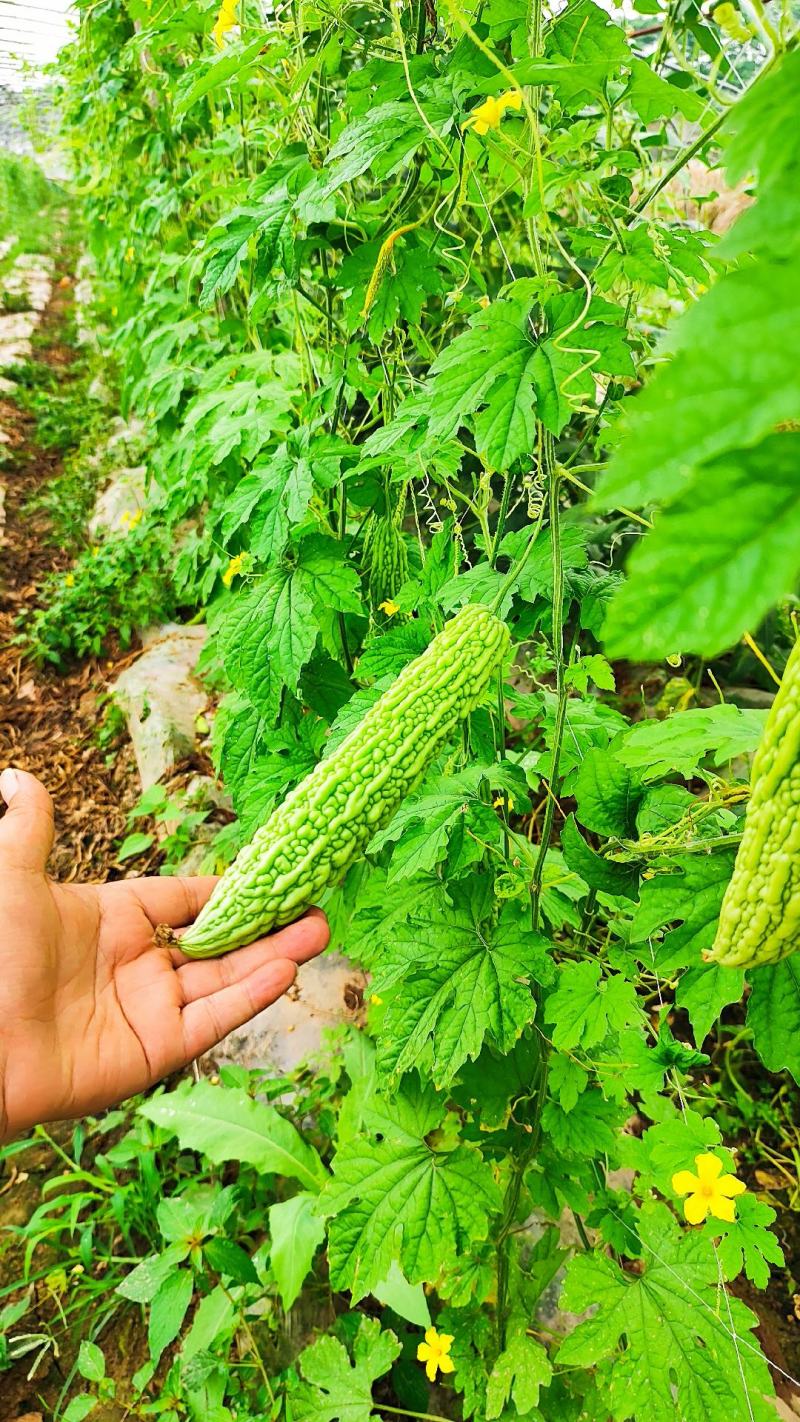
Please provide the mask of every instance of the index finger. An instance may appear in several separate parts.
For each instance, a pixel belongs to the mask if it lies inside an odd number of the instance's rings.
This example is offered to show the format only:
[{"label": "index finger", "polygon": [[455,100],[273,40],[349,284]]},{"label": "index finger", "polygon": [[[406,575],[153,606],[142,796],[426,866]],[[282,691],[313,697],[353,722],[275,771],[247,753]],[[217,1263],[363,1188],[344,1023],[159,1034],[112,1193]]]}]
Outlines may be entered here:
[{"label": "index finger", "polygon": [[154,929],[165,923],[174,928],[184,927],[192,923],[209,898],[219,880],[219,876],[208,875],[188,877],[150,877],[123,881],[118,885],[133,895],[150,921]]}]

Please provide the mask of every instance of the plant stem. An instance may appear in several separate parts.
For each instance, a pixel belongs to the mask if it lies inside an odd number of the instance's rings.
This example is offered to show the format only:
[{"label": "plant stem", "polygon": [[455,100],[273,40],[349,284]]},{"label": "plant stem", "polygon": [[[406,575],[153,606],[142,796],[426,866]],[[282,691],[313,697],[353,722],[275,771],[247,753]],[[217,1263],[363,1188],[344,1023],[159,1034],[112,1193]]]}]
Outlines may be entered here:
[{"label": "plant stem", "polygon": [[564,586],[558,499],[560,479],[557,468],[550,462],[548,486],[548,501],[552,551],[552,644],[555,663],[557,704],[552,753],[552,765],[548,798],[546,807],[539,853],[535,866],[531,889],[531,924],[535,930],[538,926],[544,865],[552,833],[560,781],[559,774],[559,762],[566,715],[567,693],[564,676],[563,605]]},{"label": "plant stem", "polygon": [[392,1406],[382,1403],[375,1404],[380,1412],[389,1413],[393,1415],[414,1419],[418,1422],[446,1422],[440,1415],[419,1412]]}]

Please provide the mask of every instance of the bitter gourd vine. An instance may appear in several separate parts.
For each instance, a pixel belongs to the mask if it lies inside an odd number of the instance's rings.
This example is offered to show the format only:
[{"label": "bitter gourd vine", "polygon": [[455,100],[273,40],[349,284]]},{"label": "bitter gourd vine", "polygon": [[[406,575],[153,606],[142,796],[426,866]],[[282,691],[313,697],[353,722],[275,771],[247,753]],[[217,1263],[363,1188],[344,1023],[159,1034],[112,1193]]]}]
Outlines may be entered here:
[{"label": "bitter gourd vine", "polygon": [[726,966],[747,967],[775,963],[800,945],[800,642],[791,651],[779,691],[772,706],[752,767],[751,790],[743,834],[732,876],[724,897],[716,938],[707,960]]},{"label": "bitter gourd vine", "polygon": [[479,704],[502,662],[510,641],[506,627],[485,606],[468,605],[452,618],[421,655],[408,665],[331,756],[318,764],[277,809],[230,866],[194,924],[181,939],[181,948],[195,958],[217,956],[299,917],[325,888],[341,880],[376,832],[388,823],[405,797],[419,784],[426,770],[461,721]]}]

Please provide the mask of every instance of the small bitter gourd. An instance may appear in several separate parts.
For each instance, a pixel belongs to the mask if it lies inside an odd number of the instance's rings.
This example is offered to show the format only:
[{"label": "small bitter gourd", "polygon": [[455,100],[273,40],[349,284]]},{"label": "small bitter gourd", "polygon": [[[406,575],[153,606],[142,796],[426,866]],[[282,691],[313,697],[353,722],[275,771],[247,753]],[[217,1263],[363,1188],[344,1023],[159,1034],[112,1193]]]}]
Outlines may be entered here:
[{"label": "small bitter gourd", "polygon": [[706,960],[726,966],[751,967],[775,963],[800,946],[800,643],[796,643],[789,658],[779,690],[769,714],[761,741],[753,760],[750,796],[743,833],[730,883],[724,897],[715,942]]},{"label": "small bitter gourd", "polygon": [[394,600],[408,575],[408,556],[402,534],[393,516],[382,516],[376,520],[369,546],[369,592],[371,604],[374,610],[379,610],[384,602]]},{"label": "small bitter gourd", "polygon": [[318,765],[287,797],[230,866],[196,920],[179,942],[187,955],[198,958],[220,955],[300,916],[325,888],[341,880],[376,832],[387,824],[405,797],[417,787],[430,763],[464,718],[479,704],[502,661],[510,641],[506,627],[485,606],[467,605],[451,619],[418,658],[407,666],[335,751]]}]

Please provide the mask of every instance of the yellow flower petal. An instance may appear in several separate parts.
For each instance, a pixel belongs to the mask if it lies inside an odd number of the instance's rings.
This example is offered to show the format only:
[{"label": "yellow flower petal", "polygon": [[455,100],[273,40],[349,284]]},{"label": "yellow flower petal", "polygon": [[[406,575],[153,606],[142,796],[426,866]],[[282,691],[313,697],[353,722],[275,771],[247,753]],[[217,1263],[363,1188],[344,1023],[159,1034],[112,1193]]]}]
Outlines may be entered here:
[{"label": "yellow flower petal", "polygon": [[449,1374],[455,1372],[455,1365],[453,1361],[450,1357],[445,1355],[440,1358],[439,1363],[439,1371],[444,1374]]},{"label": "yellow flower petal", "polygon": [[696,1175],[692,1172],[687,1170],[681,1170],[673,1175],[671,1184],[674,1192],[680,1195],[685,1195],[697,1191],[700,1186],[700,1182]]},{"label": "yellow flower petal", "polygon": [[747,1188],[745,1184],[734,1175],[730,1174],[723,1176],[717,1183],[716,1190],[717,1194],[727,1197],[733,1197],[745,1192]]},{"label": "yellow flower petal", "polygon": [[732,1200],[718,1194],[708,1202],[708,1212],[714,1217],[729,1222],[735,1221],[735,1208]]},{"label": "yellow flower petal", "polygon": [[432,1347],[426,1343],[419,1343],[417,1351],[417,1360],[421,1362],[425,1362],[432,1358],[434,1354],[434,1351]]},{"label": "yellow flower petal", "polygon": [[433,1358],[426,1363],[426,1374],[430,1382],[435,1382],[436,1378],[438,1364],[436,1360]]},{"label": "yellow flower petal", "polygon": [[432,1327],[425,1331],[425,1342],[432,1347],[435,1347],[438,1341],[438,1335],[436,1330]]},{"label": "yellow flower petal", "polygon": [[398,604],[391,599],[387,599],[379,605],[379,611],[384,612],[386,616],[390,617],[395,615],[400,609]]},{"label": "yellow flower petal", "polygon": [[697,1172],[701,1185],[713,1184],[718,1178],[722,1172],[723,1168],[722,1162],[715,1156],[710,1154],[702,1154],[695,1157]]},{"label": "yellow flower petal", "polygon": [[686,1220],[691,1224],[700,1224],[705,1220],[709,1206],[709,1201],[707,1197],[698,1193],[690,1195],[685,1201],[683,1207]]}]

